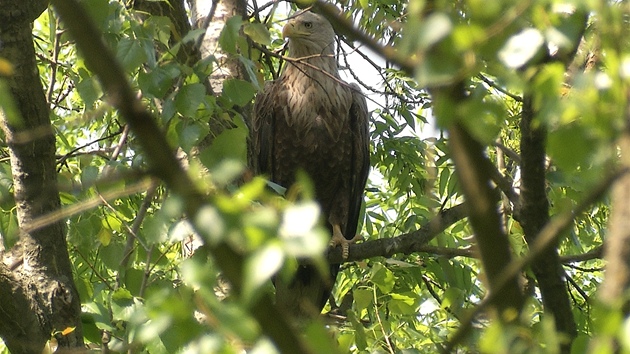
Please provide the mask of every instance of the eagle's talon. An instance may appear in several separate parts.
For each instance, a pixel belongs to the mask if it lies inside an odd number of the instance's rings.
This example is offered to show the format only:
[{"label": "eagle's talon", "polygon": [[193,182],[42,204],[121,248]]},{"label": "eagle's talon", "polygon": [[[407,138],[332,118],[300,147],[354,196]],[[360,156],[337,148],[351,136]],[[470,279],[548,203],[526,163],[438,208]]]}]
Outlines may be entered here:
[{"label": "eagle's talon", "polygon": [[361,235],[357,234],[353,238],[349,240],[345,238],[341,232],[339,225],[333,225],[333,234],[332,238],[330,242],[330,247],[334,248],[341,245],[342,251],[342,259],[347,259],[349,255],[349,245],[354,243],[362,239]]}]

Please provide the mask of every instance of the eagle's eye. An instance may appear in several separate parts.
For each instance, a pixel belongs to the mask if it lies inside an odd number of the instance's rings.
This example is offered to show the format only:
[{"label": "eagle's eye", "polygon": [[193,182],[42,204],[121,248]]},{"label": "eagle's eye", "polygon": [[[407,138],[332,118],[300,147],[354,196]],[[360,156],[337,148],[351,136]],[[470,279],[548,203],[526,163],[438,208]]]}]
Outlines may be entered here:
[{"label": "eagle's eye", "polygon": [[312,22],[305,22],[304,25],[306,29],[311,29],[313,26]]}]

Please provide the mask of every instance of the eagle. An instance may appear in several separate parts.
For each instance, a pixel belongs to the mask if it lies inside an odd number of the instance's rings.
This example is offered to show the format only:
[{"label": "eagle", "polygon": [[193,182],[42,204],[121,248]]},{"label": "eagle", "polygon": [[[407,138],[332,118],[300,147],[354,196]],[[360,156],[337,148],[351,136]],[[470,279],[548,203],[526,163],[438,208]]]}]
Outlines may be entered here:
[{"label": "eagle", "polygon": [[[256,96],[250,127],[250,142],[249,163],[253,173],[265,176],[273,182],[288,189],[295,181],[297,171],[304,171],[312,182],[315,200],[319,203],[323,220],[331,235],[330,247],[341,246],[344,259],[348,257],[348,245],[356,238],[362,200],[369,169],[369,150],[368,111],[365,97],[357,85],[347,83],[340,78],[335,55],[335,32],[329,21],[321,15],[308,11],[301,11],[292,15],[282,30],[283,37],[288,38],[288,52],[286,64],[279,78],[265,83],[263,91]],[[296,317],[310,317],[321,312],[329,296],[340,265],[330,265],[330,275],[323,274],[312,264],[300,264],[292,281],[284,282],[277,277],[274,281],[276,288],[276,301]]]}]

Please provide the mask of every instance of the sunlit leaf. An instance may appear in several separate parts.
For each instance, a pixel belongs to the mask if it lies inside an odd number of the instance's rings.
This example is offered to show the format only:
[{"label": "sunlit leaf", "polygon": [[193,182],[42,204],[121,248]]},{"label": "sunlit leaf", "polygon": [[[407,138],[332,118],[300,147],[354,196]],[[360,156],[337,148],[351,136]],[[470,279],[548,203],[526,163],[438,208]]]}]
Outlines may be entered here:
[{"label": "sunlit leaf", "polygon": [[14,69],[12,63],[7,60],[3,58],[0,58],[0,76],[6,76],[4,77],[12,76],[14,72]]},{"label": "sunlit leaf", "polygon": [[418,42],[421,49],[425,49],[436,43],[449,34],[452,29],[452,24],[450,19],[445,13],[433,13],[422,21],[420,25]]},{"label": "sunlit leaf", "polygon": [[[233,160],[239,162],[244,166],[246,163],[246,158],[247,148],[246,141],[248,134],[248,130],[242,119],[238,118],[233,120],[235,126],[230,129],[226,129],[214,139],[210,147],[203,151],[200,157],[202,162],[206,167],[211,168],[217,167],[221,163],[227,160]],[[228,178],[223,178],[226,176],[218,175],[214,177],[223,182],[227,182]]]},{"label": "sunlit leaf", "polygon": [[372,304],[373,300],[373,292],[369,289],[362,288],[358,289],[355,289],[353,292],[354,299],[356,306],[357,311],[361,311],[368,308]]},{"label": "sunlit leaf", "polygon": [[498,57],[507,67],[515,69],[523,66],[531,60],[540,50],[544,43],[544,38],[540,31],[533,28],[527,28],[510,38],[499,52]]},{"label": "sunlit leaf", "polygon": [[110,244],[112,236],[111,231],[105,228],[102,228],[100,232],[98,233],[97,238],[99,241],[103,246],[107,246]]},{"label": "sunlit leaf", "polygon": [[246,260],[244,270],[245,271],[243,296],[247,299],[251,299],[254,294],[260,290],[259,288],[266,282],[270,280],[273,275],[279,270],[283,263],[284,259],[284,254],[279,244],[272,242],[257,250]]}]

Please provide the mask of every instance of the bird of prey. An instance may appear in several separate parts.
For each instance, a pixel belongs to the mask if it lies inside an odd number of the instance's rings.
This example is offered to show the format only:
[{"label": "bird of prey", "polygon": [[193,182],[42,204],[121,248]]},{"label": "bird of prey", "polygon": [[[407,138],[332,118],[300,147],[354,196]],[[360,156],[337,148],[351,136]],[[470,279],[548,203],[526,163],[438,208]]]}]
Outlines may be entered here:
[{"label": "bird of prey", "polygon": [[[344,259],[348,254],[348,245],[355,237],[369,166],[368,112],[365,98],[356,84],[349,84],[340,79],[335,54],[335,32],[326,17],[309,11],[295,13],[284,27],[282,33],[288,40],[288,59],[280,78],[266,83],[263,91],[257,95],[250,125],[250,166],[254,173],[267,176],[272,182],[288,188],[295,182],[296,171],[301,170],[307,173],[313,183],[315,199],[319,204],[327,227],[332,235],[331,246],[341,246]],[[315,313],[319,314],[326,303],[339,268],[339,264],[330,266],[330,276],[321,274],[313,265],[301,264],[292,282],[285,284],[279,279],[275,279],[277,303],[298,317],[311,316]]]}]

